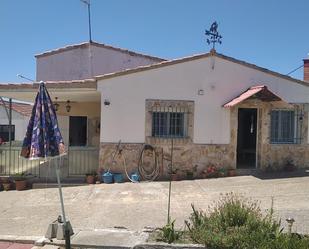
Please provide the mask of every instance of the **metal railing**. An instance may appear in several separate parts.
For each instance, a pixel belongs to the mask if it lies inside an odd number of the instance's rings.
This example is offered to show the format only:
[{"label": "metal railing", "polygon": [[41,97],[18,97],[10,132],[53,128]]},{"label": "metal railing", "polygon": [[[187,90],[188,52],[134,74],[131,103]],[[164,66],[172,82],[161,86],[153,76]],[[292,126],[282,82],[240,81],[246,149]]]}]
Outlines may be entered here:
[{"label": "metal railing", "polygon": [[9,146],[0,146],[0,175],[11,175],[19,173],[24,173],[35,176],[39,176],[40,166],[40,161],[38,160],[29,160],[22,157],[20,157],[21,147],[11,147],[11,151]]},{"label": "metal railing", "polygon": [[97,170],[99,166],[99,151],[97,147],[77,147],[73,146],[75,147],[69,147],[68,155],[69,169],[69,176],[83,176],[88,173],[90,173]]},{"label": "metal railing", "polygon": [[[19,173],[23,173],[34,176],[39,177],[46,177],[46,164],[42,163],[41,160],[30,160],[20,157],[21,147],[19,146],[12,146],[10,151],[10,147],[6,145],[0,145],[0,176],[7,175],[5,176],[13,175]],[[99,166],[99,149],[96,147],[69,147],[67,158],[67,164],[68,168],[67,173],[64,173],[64,176],[72,177],[77,176],[83,176],[88,173],[90,173],[97,170]],[[63,165],[65,169],[66,165]],[[53,159],[50,161],[53,162]]]}]

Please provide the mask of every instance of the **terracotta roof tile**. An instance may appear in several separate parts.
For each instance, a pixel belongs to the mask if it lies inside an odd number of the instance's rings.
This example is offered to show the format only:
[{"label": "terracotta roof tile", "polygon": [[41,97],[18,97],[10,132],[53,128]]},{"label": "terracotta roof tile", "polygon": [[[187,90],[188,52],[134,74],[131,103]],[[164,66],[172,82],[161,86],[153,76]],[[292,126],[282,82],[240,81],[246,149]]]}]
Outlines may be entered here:
[{"label": "terracotta roof tile", "polygon": [[[24,116],[30,116],[32,112],[33,105],[24,103],[12,102],[12,110],[17,112],[23,115]],[[9,103],[8,101],[4,101],[6,108],[9,108]],[[4,106],[2,102],[0,100],[0,106]]]},{"label": "terracotta roof tile", "polygon": [[[49,88],[54,88],[52,89],[59,88],[64,88],[87,88],[96,89],[97,87],[97,83],[95,79],[86,79],[84,80],[63,81],[46,81],[45,83],[48,89]],[[0,83],[0,90],[17,90],[22,89],[37,90],[38,88],[39,82],[35,82],[33,83],[23,84],[22,82],[21,84],[15,83]]]},{"label": "terracotta roof tile", "polygon": [[238,96],[222,106],[225,107],[232,107],[238,104],[251,97],[255,96],[260,99],[264,101],[278,101],[282,100],[282,99],[268,89],[267,86],[262,85],[260,86],[254,86],[249,88]]}]

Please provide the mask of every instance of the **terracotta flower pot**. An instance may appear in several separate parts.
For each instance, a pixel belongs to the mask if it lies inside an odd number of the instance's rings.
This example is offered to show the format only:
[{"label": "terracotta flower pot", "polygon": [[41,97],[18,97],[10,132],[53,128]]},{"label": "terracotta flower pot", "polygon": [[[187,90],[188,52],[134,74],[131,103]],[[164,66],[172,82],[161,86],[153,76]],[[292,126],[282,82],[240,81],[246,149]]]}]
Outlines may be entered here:
[{"label": "terracotta flower pot", "polygon": [[179,179],[178,180],[178,175],[176,174],[171,174],[171,180],[174,181],[178,181]]},{"label": "terracotta flower pot", "polygon": [[3,187],[3,190],[7,191],[11,190],[11,183],[2,183]]},{"label": "terracotta flower pot", "polygon": [[93,175],[87,175],[86,178],[86,182],[89,184],[94,184],[95,182],[96,177]]},{"label": "terracotta flower pot", "polygon": [[235,176],[236,176],[236,170],[234,169],[229,169],[228,172],[228,176],[232,177]]},{"label": "terracotta flower pot", "polygon": [[16,180],[15,183],[16,190],[19,191],[25,190],[27,186],[27,181],[25,180]]}]

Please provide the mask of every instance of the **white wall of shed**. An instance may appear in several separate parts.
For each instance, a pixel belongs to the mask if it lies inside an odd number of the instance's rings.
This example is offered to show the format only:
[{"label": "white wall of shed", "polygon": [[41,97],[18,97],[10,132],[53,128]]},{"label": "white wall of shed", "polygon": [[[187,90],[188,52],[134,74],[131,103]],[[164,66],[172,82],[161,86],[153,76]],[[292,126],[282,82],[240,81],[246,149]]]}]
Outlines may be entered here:
[{"label": "white wall of shed", "polygon": [[[12,111],[12,124],[15,125],[15,141],[23,141],[26,131],[30,116],[24,116],[17,112],[13,110]],[[7,125],[9,124],[9,120],[7,116],[7,114],[4,107],[2,106],[0,106],[0,124],[3,125]]]}]

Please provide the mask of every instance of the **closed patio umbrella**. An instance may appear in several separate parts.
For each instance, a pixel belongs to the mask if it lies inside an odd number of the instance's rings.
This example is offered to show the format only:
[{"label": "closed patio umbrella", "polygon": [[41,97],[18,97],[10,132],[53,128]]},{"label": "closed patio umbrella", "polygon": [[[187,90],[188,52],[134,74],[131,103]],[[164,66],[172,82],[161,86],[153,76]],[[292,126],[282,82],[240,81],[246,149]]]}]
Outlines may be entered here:
[{"label": "closed patio umbrella", "polygon": [[[35,159],[44,158],[45,161],[64,155],[66,152],[62,136],[59,128],[55,109],[45,85],[44,82],[40,82],[38,92],[34,104],[24,140],[22,145],[21,156],[30,159]],[[66,248],[70,248],[70,236],[65,215],[64,205],[60,180],[60,167],[59,163],[56,167],[56,172],[62,212],[62,218],[65,230]]]}]

